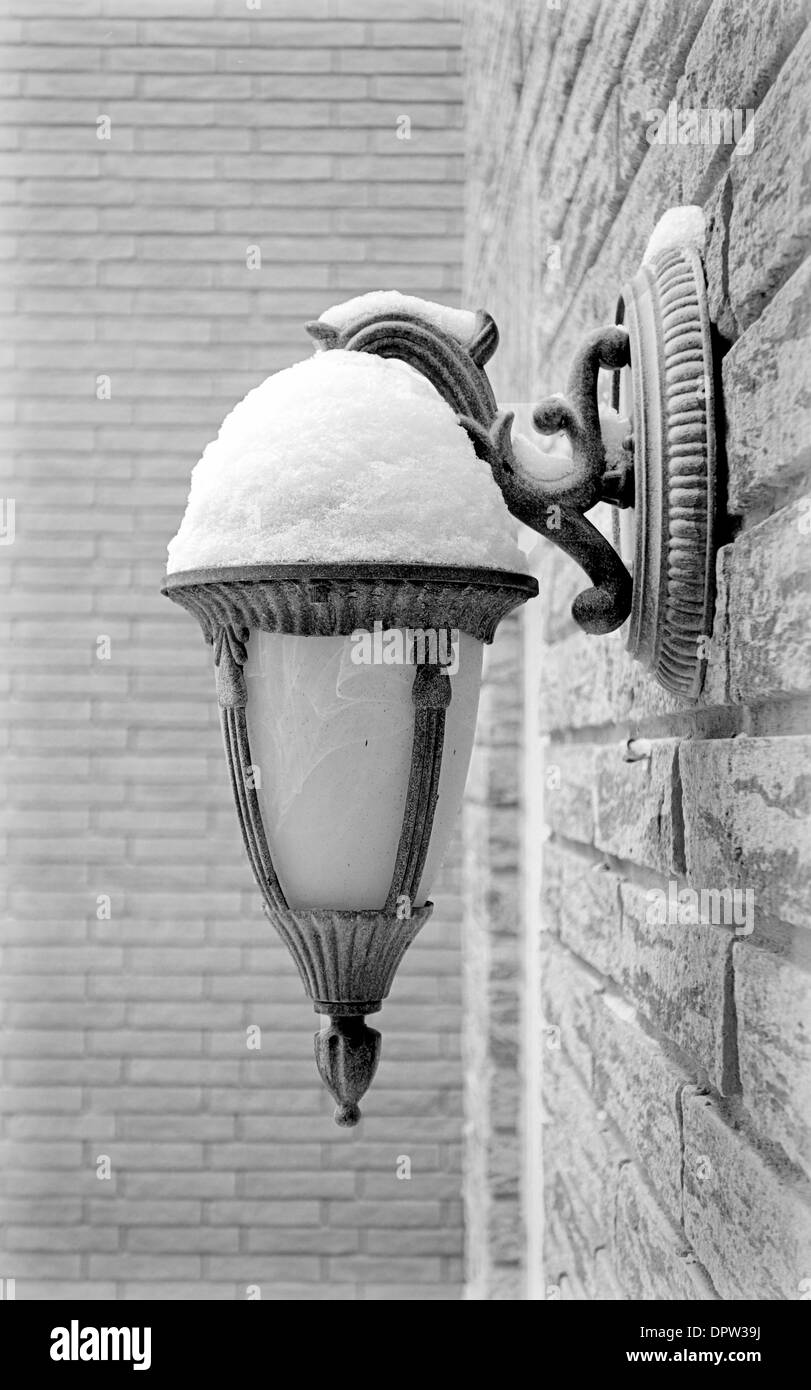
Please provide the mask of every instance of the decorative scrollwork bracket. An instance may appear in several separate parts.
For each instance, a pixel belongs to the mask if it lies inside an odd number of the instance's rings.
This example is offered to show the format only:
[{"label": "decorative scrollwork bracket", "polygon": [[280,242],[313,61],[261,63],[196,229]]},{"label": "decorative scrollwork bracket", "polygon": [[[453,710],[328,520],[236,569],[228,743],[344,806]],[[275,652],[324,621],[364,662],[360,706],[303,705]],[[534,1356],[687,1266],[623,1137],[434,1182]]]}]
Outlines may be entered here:
[{"label": "decorative scrollwork bracket", "polygon": [[602,500],[618,506],[633,505],[633,461],[629,452],[627,462],[609,461],[603,439],[597,397],[599,368],[617,370],[629,364],[629,339],[624,327],[613,326],[595,331],[587,337],[575,357],[570,370],[567,396],[553,395],[540,402],[533,412],[533,425],[540,434],[566,433],[571,445],[571,459],[565,474],[550,481],[531,469],[532,457],[523,457],[511,432],[514,415],[512,411],[498,411],[488,430],[470,417],[460,417],[479,456],[488,463],[510,513],[572,556],[591,579],[594,586],[577,596],[571,609],[576,622],[590,634],[611,633],[625,621],[631,609],[632,583],[630,574],[609,541],[583,514]]},{"label": "decorative scrollwork bracket", "polygon": [[[539,435],[566,434],[572,457],[544,454],[531,440],[512,434],[513,412],[499,410],[484,367],[498,345],[498,330],[490,315],[479,309],[465,339],[445,331],[430,313],[373,305],[339,326],[319,320],[306,326],[319,351],[340,348],[402,359],[434,384],[468,433],[478,457],[487,463],[511,514],[574,558],[593,583],[572,602],[573,619],[589,634],[606,634],[619,628],[630,615],[628,649],[671,692],[693,700],[700,692],[713,611],[715,476],[715,361],[701,254],[689,246],[671,246],[649,258],[622,291],[624,321],[586,335],[571,364],[566,395],[552,395],[535,406],[532,423]],[[584,515],[600,502],[634,510],[633,577],[609,539]],[[601,414],[597,392],[600,369],[611,370],[618,402],[620,374],[627,367],[633,418],[629,425],[616,412]]]}]

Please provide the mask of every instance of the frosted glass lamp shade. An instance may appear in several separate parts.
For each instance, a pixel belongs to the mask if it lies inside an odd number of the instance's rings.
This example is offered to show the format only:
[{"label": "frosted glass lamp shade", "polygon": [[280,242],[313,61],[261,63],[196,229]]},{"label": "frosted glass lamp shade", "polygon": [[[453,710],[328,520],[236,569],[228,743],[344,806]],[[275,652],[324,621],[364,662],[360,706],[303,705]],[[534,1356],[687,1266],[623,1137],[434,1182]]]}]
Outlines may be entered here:
[{"label": "frosted glass lamp shade", "polygon": [[429,895],[456,824],[474,740],[484,645],[492,640],[499,621],[538,590],[534,578],[505,571],[380,563],[372,565],[298,565],[226,567],[170,575],[163,592],[195,615],[213,649],[224,745],[238,821],[268,919],[290,950],[315,1010],[333,1021],[315,1036],[316,1063],[323,1082],[338,1103],[334,1118],[339,1125],[355,1125],[360,1115],[358,1105],[378,1066],[381,1035],[363,1021],[382,1007],[403,956],[432,913]]},{"label": "frosted glass lamp shade", "polygon": [[[255,786],[273,864],[289,907],[381,911],[390,892],[406,806],[414,736],[414,662],[395,659],[399,655],[410,656],[407,632],[400,630],[379,643],[377,655],[395,657],[394,661],[363,660],[363,647],[352,636],[319,636],[256,632],[251,637],[244,671],[247,688],[247,724]],[[447,850],[461,802],[474,738],[482,664],[482,643],[464,632],[443,647],[451,655],[451,700],[446,712],[438,794],[427,855],[413,905],[423,906]]]},{"label": "frosted glass lamp shade", "polygon": [[[381,1036],[364,1022],[386,999],[401,959],[431,914],[430,892],[456,821],[472,749],[485,644],[492,642],[499,622],[537,592],[537,582],[526,573],[487,473],[496,474],[494,450],[509,432],[483,368],[499,340],[495,323],[483,310],[467,316],[388,294],[307,326],[319,355],[296,369],[296,391],[306,373],[320,421],[334,414],[334,428],[307,444],[300,425],[311,408],[307,399],[278,400],[266,427],[254,410],[260,394],[250,392],[250,428],[229,416],[218,439],[226,451],[215,489],[235,527],[224,550],[222,514],[199,506],[205,458],[171,557],[164,593],[195,616],[213,650],[225,753],[240,829],[268,920],[288,946],[315,1010],[332,1020],[315,1038],[317,1070],[337,1102],[336,1123],[353,1126],[378,1063]],[[264,527],[261,539],[241,535],[242,518],[255,508],[280,522],[279,485],[286,478],[300,487],[316,523],[303,541],[294,499],[295,543],[289,548]],[[383,634],[449,634],[452,648],[396,659],[353,659],[353,639],[379,631]],[[387,399],[371,398],[356,417],[347,412],[350,365],[353,380],[387,377]],[[404,382],[403,365],[411,371],[405,415],[395,413],[396,388]],[[347,362],[351,352],[396,359],[398,363]],[[293,419],[286,439],[276,428],[280,417]],[[338,411],[332,391],[342,372],[343,390]],[[454,480],[456,460],[471,473]],[[416,401],[427,427],[417,431]],[[353,462],[339,477],[337,460]],[[256,465],[267,444],[266,466]]]}]

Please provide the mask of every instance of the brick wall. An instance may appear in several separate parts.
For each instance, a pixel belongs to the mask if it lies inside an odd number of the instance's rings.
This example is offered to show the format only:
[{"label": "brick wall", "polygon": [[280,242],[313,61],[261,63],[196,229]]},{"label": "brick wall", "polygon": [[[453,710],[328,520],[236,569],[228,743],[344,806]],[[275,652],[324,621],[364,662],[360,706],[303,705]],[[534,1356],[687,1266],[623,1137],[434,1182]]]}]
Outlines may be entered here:
[{"label": "brick wall", "polygon": [[[541,541],[535,555],[543,597],[523,613],[524,656],[539,678],[525,704],[524,753],[544,744],[548,770],[526,786],[525,814],[547,826],[529,850],[533,865],[543,855],[542,903],[531,893],[523,930],[543,942],[540,979],[529,979],[523,1006],[529,1037],[519,1061],[525,1079],[503,1124],[524,1134],[522,1209],[511,1249],[498,1248],[479,1222],[477,1297],[499,1297],[498,1263],[510,1257],[538,1298],[806,1298],[811,1268],[808,1167],[809,900],[808,896],[809,554],[807,337],[809,331],[808,10],[799,0],[612,0],[513,5],[482,2],[465,8],[466,81],[478,95],[467,125],[470,165],[465,301],[487,305],[503,331],[493,377],[501,401],[529,403],[565,386],[568,363],[582,333],[612,319],[619,287],[635,272],[654,224],[669,205],[698,202],[707,214],[709,298],[722,356],[727,460],[720,501],[717,605],[706,689],[695,707],[663,693],[625,654],[625,633],[597,640],[579,633],[568,613],[583,574]],[[754,148],[648,145],[645,112],[678,104],[755,110]],[[753,889],[755,931],[747,936],[723,925],[658,927],[647,921],[648,892],[675,886]],[[470,1161],[473,1210],[498,1200],[498,1174],[484,1170],[474,1149]],[[499,943],[503,927],[497,914],[476,939]],[[625,761],[628,738],[649,741],[645,756]],[[520,962],[508,974],[515,1005],[522,1001]],[[543,1071],[543,1111],[531,1089],[538,1068]],[[543,1220],[543,1263],[534,1253]]]},{"label": "brick wall", "polygon": [[[462,187],[459,28],[452,3],[418,0],[271,0],[3,0],[2,17],[3,368],[4,495],[16,499],[16,535],[4,555],[6,661],[3,676],[10,790],[3,816],[11,869],[0,968],[2,1003],[0,1277],[16,1279],[17,1298],[241,1298],[255,1285],[266,1299],[455,1298],[461,1257],[458,857],[446,875],[434,920],[405,960],[383,1018],[383,1060],[360,1131],[338,1131],[314,1067],[311,1038],[316,1022],[292,964],[264,921],[237,830],[216,716],[210,653],[192,621],[158,595],[167,541],[179,522],[191,467],[233,403],[266,375],[310,351],[301,325],[334,301],[383,285],[456,303],[460,284]],[[246,1049],[246,1027],[262,1027],[262,1051]],[[261,249],[261,269],[247,269],[248,247]],[[411,1158],[411,1181],[397,1179],[402,1155]]]},{"label": "brick wall", "polygon": [[518,989],[522,966],[520,955],[519,791],[518,760],[521,733],[520,626],[515,615],[501,625],[496,642],[486,655],[474,754],[467,783],[463,819],[464,1000],[463,1049],[468,1075],[465,1099],[466,1296],[471,1299],[496,1298],[509,1301],[522,1296],[522,1273],[516,1256],[523,1214],[518,1199],[520,1176],[519,1090],[520,1008]]}]

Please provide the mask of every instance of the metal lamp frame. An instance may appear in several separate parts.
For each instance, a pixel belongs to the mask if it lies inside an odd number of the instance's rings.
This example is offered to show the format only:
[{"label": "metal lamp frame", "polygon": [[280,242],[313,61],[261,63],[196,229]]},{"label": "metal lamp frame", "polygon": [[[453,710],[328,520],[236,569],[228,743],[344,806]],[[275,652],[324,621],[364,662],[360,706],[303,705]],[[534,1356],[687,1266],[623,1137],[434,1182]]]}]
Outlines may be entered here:
[{"label": "metal lamp frame", "polygon": [[[464,344],[418,314],[386,311],[365,315],[339,330],[319,320],[306,326],[318,349],[363,351],[404,360],[433,384],[466,428],[478,456],[487,461],[511,513],[572,556],[593,582],[573,603],[574,620],[589,634],[610,633],[631,616],[629,646],[661,683],[680,694],[695,695],[700,685],[702,656],[698,638],[707,632],[712,610],[712,528],[715,454],[711,342],[701,261],[694,252],[668,251],[643,268],[623,292],[618,323],[589,334],[572,362],[567,397],[549,397],[537,406],[532,420],[540,433],[566,432],[572,444],[572,464],[564,483],[549,483],[524,471],[511,448],[511,413],[499,411],[484,368],[499,340],[491,315],[479,310],[471,339]],[[253,630],[304,635],[348,635],[360,629],[457,629],[489,644],[501,619],[539,592],[534,577],[500,570],[382,563],[229,566],[170,574],[161,591],[195,616],[213,650],[224,744],[243,841],[269,919],[289,948],[316,1011],[330,1016],[330,1026],[315,1035],[316,1062],[323,1081],[337,1102],[336,1123],[353,1126],[380,1057],[380,1034],[366,1025],[365,1016],[380,1010],[405,951],[431,915],[432,903],[414,907],[430,842],[441,774],[446,712],[452,698],[452,678],[439,662],[418,665],[412,691],[414,710],[411,761],[402,825],[387,898],[375,912],[292,908],[276,875],[253,780],[246,712],[246,647]],[[600,429],[597,390],[599,369],[632,371],[635,409],[626,463],[609,467]],[[584,514],[600,501],[639,508],[634,579],[611,544]]]}]

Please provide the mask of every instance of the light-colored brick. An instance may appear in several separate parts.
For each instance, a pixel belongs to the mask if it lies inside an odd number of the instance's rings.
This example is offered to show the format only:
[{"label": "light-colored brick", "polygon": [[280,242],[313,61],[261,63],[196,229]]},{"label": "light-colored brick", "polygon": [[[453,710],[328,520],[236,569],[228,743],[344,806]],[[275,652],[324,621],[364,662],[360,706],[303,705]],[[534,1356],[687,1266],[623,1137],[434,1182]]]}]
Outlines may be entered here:
[{"label": "light-colored brick", "polygon": [[552,744],[548,748],[544,767],[545,795],[545,808],[548,825],[555,834],[564,838],[589,844],[594,842],[596,811],[595,774],[596,752],[588,746]]},{"label": "light-colored brick", "polygon": [[619,995],[605,993],[593,999],[592,1044],[594,1048],[594,1072],[593,1091],[599,1105],[615,1122],[644,1166],[663,1206],[676,1223],[681,1218],[681,1099],[684,1088],[693,1078],[680,1064],[672,1059],[657,1040],[648,1036],[639,1026],[632,1010]]},{"label": "light-colored brick", "polygon": [[811,687],[811,667],[807,623],[808,595],[811,590],[811,568],[809,534],[811,527],[811,495],[786,508],[747,531],[722,552],[726,593],[731,697],[736,701],[752,703],[776,697],[807,693]]},{"label": "light-colored brick", "polygon": [[758,1133],[781,1144],[791,1158],[808,1170],[810,1160],[809,1123],[811,1116],[811,1043],[808,1036],[811,1019],[811,985],[807,971],[798,969],[791,958],[755,949],[746,942],[735,947],[735,1000],[737,1013],[739,1062],[744,1102]]},{"label": "light-colored brick", "polygon": [[[755,928],[760,920],[773,917],[807,926],[810,920],[807,863],[809,843],[807,832],[808,742],[802,738],[742,738],[684,742],[680,749],[687,871],[690,883],[699,888],[730,889],[751,893]],[[739,898],[740,931],[747,930],[747,900]]]},{"label": "light-colored brick", "polygon": [[684,1223],[687,1236],[722,1299],[799,1299],[804,1293],[811,1254],[811,1217],[806,1194],[798,1187],[796,1176],[773,1166],[755,1150],[744,1132],[725,1122],[712,1100],[699,1094],[684,1097]]},{"label": "light-colored brick", "polygon": [[521,1042],[520,998],[522,919],[517,848],[519,783],[516,753],[521,703],[520,686],[516,680],[520,633],[516,621],[511,619],[486,655],[472,775],[463,818],[465,849],[462,886],[464,913],[464,998],[467,1005],[462,1043],[467,1071],[465,1102],[466,1136],[465,1224],[466,1228],[466,1277],[469,1297],[494,1299],[520,1297],[522,1232],[519,1193],[522,1156],[516,1128],[518,1094],[515,1082]]},{"label": "light-colored brick", "polygon": [[727,424],[727,452],[729,467],[729,510],[736,514],[767,504],[782,490],[806,476],[811,462],[811,412],[803,369],[806,342],[811,332],[811,263],[807,259],[777,294],[754,325],[734,345],[723,361]]},{"label": "light-colored brick", "polygon": [[[264,0],[261,13],[198,0],[128,0],[127,5],[14,0],[18,15],[0,25],[4,54],[2,190],[8,217],[3,244],[3,431],[17,498],[17,539],[4,553],[10,564],[6,726],[11,732],[8,846],[12,883],[2,962],[4,1191],[0,1217],[14,1243],[18,1298],[242,1298],[250,1281],[263,1283],[263,1298],[457,1297],[461,1280],[461,1150],[458,863],[439,881],[432,940],[383,1019],[384,1059],[360,1137],[337,1132],[311,1057],[315,1019],[291,961],[264,921],[230,802],[208,652],[195,625],[158,595],[161,555],[181,513],[191,467],[231,406],[262,379],[312,350],[302,325],[334,301],[385,284],[452,300],[459,277],[463,197],[459,21],[452,8],[419,0],[390,25],[388,7],[363,0]],[[354,1270],[326,1266],[365,1249],[348,1218],[332,1228],[330,1207],[350,1211],[357,1197],[385,1235]],[[393,1175],[400,1153],[412,1156],[414,1180],[388,1195],[362,1188],[363,1177]],[[412,114],[414,140],[407,150],[393,140],[400,111]],[[262,244],[262,275],[246,280],[245,245]],[[264,1030],[261,1056],[245,1050],[245,1026],[256,1021]],[[95,1155],[109,1153],[114,1175],[106,1185],[95,1177]],[[497,884],[505,926],[516,934],[509,891]],[[112,376],[112,400],[95,400],[96,374]],[[100,110],[112,116],[111,140],[95,139]],[[98,634],[112,637],[111,661],[95,660]],[[96,917],[97,895],[111,897],[111,919]],[[404,1261],[387,1264],[385,1242]]]},{"label": "light-colored brick", "polygon": [[[760,113],[758,109],[785,60],[801,35],[808,16],[802,0],[714,0],[708,12],[684,65],[684,74],[678,84],[676,98],[681,110],[691,106],[720,110],[755,110],[755,139],[759,136]],[[697,201],[731,156],[733,146],[723,143],[684,146],[682,150],[685,201]]]},{"label": "light-colored brick", "polygon": [[620,1166],[629,1156],[623,1142],[619,1140],[607,1114],[585,1087],[581,1078],[560,1052],[549,1050],[544,1056],[543,1079],[544,1123],[544,1180],[550,1188],[557,1182],[578,1194],[594,1225],[595,1248],[603,1241],[608,1240],[613,1229],[617,1182]]},{"label": "light-colored brick", "polygon": [[680,871],[682,866],[681,813],[677,773],[678,744],[674,739],[652,741],[649,756],[633,761],[626,761],[621,741],[600,749],[595,758],[596,799],[597,803],[595,841],[597,847],[621,859],[648,866],[666,874]]},{"label": "light-colored brick", "polygon": [[614,1240],[612,1245],[613,1261],[623,1288],[630,1299],[637,1301],[681,1299],[690,1301],[712,1299],[713,1292],[682,1234],[657,1204],[636,1165],[626,1163],[620,1172],[617,1200],[617,1215]]},{"label": "light-colored brick", "polygon": [[547,1064],[553,1066],[559,1047],[570,1058],[587,1084],[591,1085],[593,1070],[593,1051],[591,1003],[594,994],[604,987],[600,978],[580,965],[571,954],[549,938],[544,937],[541,954],[541,1037],[538,1045],[543,1048]]},{"label": "light-colored brick", "polygon": [[546,859],[547,869],[557,873],[556,889],[559,905],[557,911],[557,930],[562,942],[596,970],[613,978],[618,978],[621,943],[621,929],[620,878],[602,862],[595,862],[567,851],[549,847]]},{"label": "light-colored brick", "polygon": [[625,882],[620,889],[622,905],[622,929],[619,966],[614,974],[626,998],[662,1033],[705,1068],[712,1082],[722,1094],[734,1089],[737,1081],[733,1057],[735,1036],[733,1020],[728,1012],[728,991],[734,930],[721,925],[681,922],[664,924],[652,919],[650,891]]},{"label": "light-colored brick", "polygon": [[[781,69],[755,117],[754,146],[749,154],[741,143],[730,163],[734,199],[730,218],[728,276],[730,305],[737,321],[744,328],[755,321],[778,288],[789,278],[806,254],[811,227],[809,212],[810,202],[805,161],[796,154],[803,146],[806,133],[803,114],[808,103],[811,32],[807,28]],[[769,186],[769,200],[762,199],[764,182]]]}]

